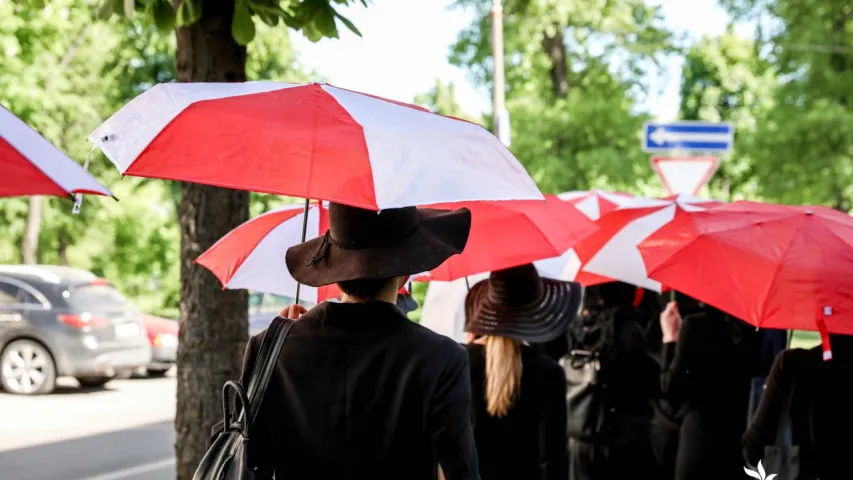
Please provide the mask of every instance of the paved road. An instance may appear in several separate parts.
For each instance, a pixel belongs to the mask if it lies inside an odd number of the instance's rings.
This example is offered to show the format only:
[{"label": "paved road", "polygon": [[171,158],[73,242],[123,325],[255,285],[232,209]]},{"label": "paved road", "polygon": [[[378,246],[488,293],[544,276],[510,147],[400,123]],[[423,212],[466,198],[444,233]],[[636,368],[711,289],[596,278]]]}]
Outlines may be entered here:
[{"label": "paved road", "polygon": [[23,397],[0,393],[0,476],[4,480],[174,480],[174,440],[173,421],[175,409],[175,380],[171,378],[119,380],[112,382],[103,389],[80,391],[71,381],[50,396]]}]

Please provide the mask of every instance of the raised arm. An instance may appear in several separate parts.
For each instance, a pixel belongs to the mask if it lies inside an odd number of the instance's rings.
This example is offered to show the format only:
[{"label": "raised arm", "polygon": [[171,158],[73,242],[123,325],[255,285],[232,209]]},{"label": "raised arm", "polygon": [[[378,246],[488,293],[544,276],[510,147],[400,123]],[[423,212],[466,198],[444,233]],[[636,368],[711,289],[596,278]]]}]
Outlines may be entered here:
[{"label": "raised arm", "polygon": [[743,436],[742,441],[745,460],[751,465],[755,465],[763,456],[765,446],[774,444],[778,430],[787,396],[793,387],[794,380],[800,369],[799,364],[803,364],[808,358],[808,350],[794,349],[780,352],[776,357],[769,373],[762,398],[753,420]]}]

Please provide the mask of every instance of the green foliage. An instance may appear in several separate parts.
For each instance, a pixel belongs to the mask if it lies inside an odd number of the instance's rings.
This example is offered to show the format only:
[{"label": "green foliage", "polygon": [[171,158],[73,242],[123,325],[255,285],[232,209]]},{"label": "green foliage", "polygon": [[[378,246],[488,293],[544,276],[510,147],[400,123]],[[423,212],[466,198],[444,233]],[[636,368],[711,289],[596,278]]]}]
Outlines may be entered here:
[{"label": "green foliage", "polygon": [[439,114],[463,119],[482,124],[484,119],[480,116],[471,115],[464,111],[458,103],[456,96],[454,82],[444,83],[440,79],[436,79],[435,86],[427,92],[418,95],[414,98],[413,103]]},{"label": "green foliage", "polygon": [[853,128],[850,87],[853,83],[853,18],[850,3],[830,0],[726,0],[721,3],[738,19],[753,21],[766,28],[758,29],[761,58],[769,64],[779,81],[773,92],[771,107],[761,114],[749,151],[754,160],[755,175],[760,179],[760,193],[769,199],[789,203],[811,203],[824,204],[848,211],[853,207],[853,138],[850,134]]},{"label": "green foliage", "polygon": [[[231,28],[232,36],[241,45],[247,45],[255,39],[257,31],[256,20],[272,28],[282,24],[292,29],[301,31],[310,40],[316,42],[323,38],[339,38],[338,21],[355,34],[361,36],[360,32],[352,22],[337,11],[335,5],[347,5],[357,3],[367,7],[367,0],[234,0],[235,7]],[[163,33],[176,27],[190,26],[202,17],[205,0],[181,0],[176,10],[172,6],[169,0],[103,0],[97,10],[101,19],[109,19],[115,15],[132,18],[135,11],[142,11],[147,22],[157,26]]]},{"label": "green foliage", "polygon": [[[41,8],[30,3],[0,2],[0,102],[81,164],[91,149],[85,137],[128,101],[156,83],[173,81],[176,77],[174,60],[175,36],[162,34],[142,14],[130,20],[95,21],[87,0],[53,0]],[[90,161],[90,171],[113,190],[120,201],[85,196],[81,215],[71,215],[72,201],[61,198],[44,198],[38,254],[39,263],[62,263],[91,270],[113,282],[143,310],[176,318],[179,293],[180,241],[176,210],[181,196],[178,183],[129,177],[121,179],[115,167],[97,151]],[[258,36],[248,47],[247,78],[303,82],[309,77],[300,69],[286,29],[269,27],[256,19]],[[0,224],[5,235],[0,240],[0,263],[19,263],[21,243],[28,211],[27,199],[3,199],[0,203]],[[271,195],[256,195],[252,211],[258,214],[289,200]]]},{"label": "green foliage", "polygon": [[685,120],[723,121],[732,122],[736,129],[735,147],[733,153],[725,157],[720,168],[710,184],[712,195],[719,198],[743,198],[758,199],[761,182],[756,175],[756,161],[750,153],[759,127],[759,119],[772,107],[772,94],[777,81],[773,71],[767,63],[759,58],[754,41],[738,37],[730,28],[726,33],[717,38],[707,37],[703,38],[687,52],[682,73],[680,115]]},{"label": "green foliage", "polygon": [[[663,56],[675,51],[669,33],[664,29],[659,7],[648,6],[641,0],[618,2],[587,0],[576,2],[553,2],[545,0],[509,0],[504,2],[504,31],[507,99],[512,125],[512,150],[545,192],[597,187],[623,189],[643,193],[655,182],[646,156],[640,149],[639,131],[647,116],[637,108],[649,89],[646,81],[648,74],[657,72]],[[451,54],[451,62],[467,69],[476,84],[492,87],[489,0],[458,0],[457,6],[474,9],[475,21],[461,32]]]}]

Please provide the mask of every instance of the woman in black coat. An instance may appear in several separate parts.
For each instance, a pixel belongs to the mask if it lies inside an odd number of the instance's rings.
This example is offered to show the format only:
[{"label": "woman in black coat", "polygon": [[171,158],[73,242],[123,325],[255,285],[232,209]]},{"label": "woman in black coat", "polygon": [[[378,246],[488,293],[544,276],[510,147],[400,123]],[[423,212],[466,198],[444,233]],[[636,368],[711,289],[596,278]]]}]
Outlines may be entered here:
[{"label": "woman in black coat", "polygon": [[565,333],[569,323],[579,309],[582,291],[578,284],[540,278],[532,264],[492,272],[490,278],[473,286],[466,297],[466,331],[479,337],[467,346],[471,370],[474,431],[482,480],[568,480],[566,442],[566,382],[563,370],[556,361],[527,343],[547,342]]},{"label": "woman in black coat", "polygon": [[[249,429],[249,467],[261,474],[257,478],[345,480],[369,478],[375,480],[436,480],[440,466],[447,480],[479,480],[477,456],[471,424],[471,389],[467,351],[453,340],[410,321],[396,304],[398,291],[408,275],[434,269],[452,255],[463,251],[470,227],[470,212],[465,209],[452,212],[408,207],[377,212],[333,203],[329,206],[330,229],[325,236],[289,248],[285,256],[289,273],[301,283],[315,287],[336,283],[343,293],[340,303],[323,302],[300,317],[292,326],[275,361],[275,369],[254,422]],[[263,339],[263,332],[249,340],[245,353],[241,384],[248,385]],[[222,423],[214,431],[223,431]]]},{"label": "woman in black coat", "polygon": [[849,386],[853,377],[853,337],[844,335],[830,335],[833,359],[824,362],[820,345],[811,349],[793,349],[781,352],[776,358],[770,372],[763,397],[754,420],[743,437],[744,458],[749,465],[756,465],[763,457],[765,447],[774,444],[787,395],[792,391],[791,416],[792,444],[805,446],[812,456],[802,457],[809,471],[822,480],[847,480],[853,477],[853,469],[850,465],[850,456],[853,451],[853,389]]},{"label": "woman in black coat", "polygon": [[746,425],[751,371],[749,364],[755,350],[754,329],[708,306],[704,306],[703,311],[685,317],[683,323],[675,302],[671,302],[660,316],[663,339],[661,391],[668,404],[678,411],[680,423],[674,476],[675,480],[713,480],[741,478],[744,474],[739,440]]}]

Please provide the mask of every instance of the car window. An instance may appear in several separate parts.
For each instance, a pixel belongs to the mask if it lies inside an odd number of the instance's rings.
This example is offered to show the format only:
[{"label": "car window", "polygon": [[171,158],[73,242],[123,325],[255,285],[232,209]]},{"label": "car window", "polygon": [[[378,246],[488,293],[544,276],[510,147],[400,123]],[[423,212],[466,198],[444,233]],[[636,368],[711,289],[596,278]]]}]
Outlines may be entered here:
[{"label": "car window", "polygon": [[17,286],[9,284],[10,283],[0,282],[0,306],[14,305],[19,303],[17,298],[19,290]]},{"label": "car window", "polygon": [[41,306],[41,302],[36,299],[31,293],[15,285],[4,282],[0,282],[0,306],[19,305],[37,305]]},{"label": "car window", "polygon": [[132,308],[132,304],[119,292],[114,287],[107,285],[86,285],[71,289],[69,293],[68,300],[75,308],[82,310],[102,311],[107,310]]}]

